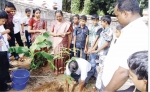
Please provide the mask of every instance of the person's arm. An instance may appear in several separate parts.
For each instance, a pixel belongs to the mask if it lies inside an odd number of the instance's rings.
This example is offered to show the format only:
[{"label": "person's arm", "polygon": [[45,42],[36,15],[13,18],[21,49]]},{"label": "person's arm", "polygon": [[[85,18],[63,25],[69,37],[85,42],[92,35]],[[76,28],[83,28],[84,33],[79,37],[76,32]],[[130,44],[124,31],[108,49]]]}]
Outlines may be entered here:
[{"label": "person's arm", "polygon": [[11,31],[8,29],[4,30],[6,31],[1,32],[1,35],[7,34]]},{"label": "person's arm", "polygon": [[104,49],[110,45],[110,42],[106,41],[108,42],[105,42],[103,46],[97,50],[91,52],[95,53],[99,52]]},{"label": "person's arm", "polygon": [[4,45],[3,44],[1,40],[0,43],[0,47]]},{"label": "person's arm", "polygon": [[91,51],[95,51],[98,45],[99,41],[100,40],[98,40],[95,45],[91,48]]},{"label": "person's arm", "polygon": [[45,33],[47,31],[45,30],[46,31],[42,30],[32,30],[32,27],[30,26],[28,26],[28,32],[31,33]]},{"label": "person's arm", "polygon": [[126,82],[129,77],[128,78],[129,74],[128,69],[127,69],[120,67],[115,71],[115,72],[111,80],[107,86],[105,87],[104,92],[113,92],[117,91],[121,86],[122,88],[122,85]]},{"label": "person's arm", "polygon": [[24,26],[25,25],[21,24],[22,33],[24,33]]}]

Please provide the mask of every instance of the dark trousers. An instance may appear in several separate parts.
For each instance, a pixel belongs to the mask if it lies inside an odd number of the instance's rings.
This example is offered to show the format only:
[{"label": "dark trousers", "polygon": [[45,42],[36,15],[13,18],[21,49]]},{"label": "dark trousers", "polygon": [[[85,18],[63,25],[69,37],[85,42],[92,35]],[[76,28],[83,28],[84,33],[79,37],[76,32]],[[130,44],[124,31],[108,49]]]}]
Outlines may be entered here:
[{"label": "dark trousers", "polygon": [[[80,53],[82,54],[82,58],[86,60],[87,60],[87,54],[84,53],[84,48],[79,49],[81,48],[76,48],[78,49],[77,52],[76,56],[79,57],[80,57]],[[81,52],[82,52],[83,53],[81,53]]]},{"label": "dark trousers", "polygon": [[16,40],[19,45],[20,46],[24,46],[22,41],[20,32],[19,32],[16,34],[15,35]]},{"label": "dark trousers", "polygon": [[70,52],[70,58],[74,57],[74,53],[73,50],[74,44],[71,43],[70,46],[71,51]]},{"label": "dark trousers", "polygon": [[[91,68],[91,70],[87,73],[87,77],[86,77],[84,86],[86,86],[86,85],[90,79],[90,78],[94,76],[95,72],[95,68]],[[76,82],[79,82],[79,79],[81,75],[77,75],[76,73],[71,73],[71,77],[73,77]],[[84,72],[83,70],[82,72]]]},{"label": "dark trousers", "polygon": [[[15,46],[15,36],[13,32],[12,32],[8,35],[12,38],[9,40],[8,39],[9,45],[11,47]],[[20,58],[18,57],[20,56],[16,53],[15,52],[11,53],[15,58],[16,59]]]},{"label": "dark trousers", "polygon": [[28,48],[31,46],[31,34],[27,32],[29,31],[25,30],[25,35],[27,42],[26,44]]},{"label": "dark trousers", "polygon": [[8,86],[7,85],[6,83],[12,79],[10,79],[9,70],[9,64],[8,60],[7,51],[0,51],[0,91],[6,91]]}]

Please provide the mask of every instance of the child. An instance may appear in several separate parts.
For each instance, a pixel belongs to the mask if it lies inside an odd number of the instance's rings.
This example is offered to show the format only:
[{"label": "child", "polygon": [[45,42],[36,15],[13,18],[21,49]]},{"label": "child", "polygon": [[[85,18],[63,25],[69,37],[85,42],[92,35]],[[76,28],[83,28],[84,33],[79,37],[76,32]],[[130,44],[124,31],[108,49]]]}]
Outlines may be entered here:
[{"label": "child", "polygon": [[[79,27],[79,15],[77,14],[76,13],[73,17],[73,23],[72,27],[73,25],[73,30],[77,27]],[[73,49],[74,44],[74,40],[72,36],[72,41],[70,45],[70,49]],[[71,51],[70,56],[71,59],[74,55],[73,51]]]},{"label": "child", "polygon": [[11,80],[10,78],[9,71],[9,67],[8,52],[7,54],[9,44],[8,43],[7,38],[7,34],[11,31],[7,29],[7,30],[4,29],[3,24],[5,24],[5,22],[8,18],[8,16],[6,12],[2,10],[0,10],[0,91],[9,91],[11,88],[12,87],[8,85],[5,83],[9,80]]},{"label": "child", "polygon": [[127,61],[129,68],[129,76],[133,82],[136,88],[142,92],[148,92],[148,51],[141,51],[137,52],[133,54],[129,57]]},{"label": "child", "polygon": [[[100,34],[102,31],[102,29],[100,25],[98,24],[99,20],[99,16],[97,14],[93,14],[95,15],[92,15],[91,19],[92,21],[92,25],[91,25],[87,28],[89,28],[89,41],[88,48],[90,48],[88,51],[88,55],[89,53],[92,49],[96,42],[100,36]],[[96,62],[95,61],[96,59],[96,55],[98,54],[93,53],[91,54],[90,55],[90,62],[92,66],[92,67],[96,67]]]},{"label": "child", "polygon": [[24,29],[22,21],[20,16],[16,14],[16,9],[14,6],[14,10],[11,11],[11,12],[13,16],[14,30],[15,37],[17,42],[19,46],[24,46],[22,40],[21,40],[20,27],[22,31],[22,33],[24,33],[23,29],[24,31],[23,27]]},{"label": "child", "polygon": [[[102,84],[101,80],[101,77],[103,69],[103,62],[105,58],[106,54],[107,55],[110,45],[111,42],[113,37],[113,33],[110,27],[111,19],[112,18],[108,15],[104,15],[106,16],[101,17],[101,24],[103,28],[103,30],[100,34],[100,38],[99,39],[95,45],[92,49],[91,53],[98,53],[99,55],[99,61],[100,73],[98,70],[98,74],[96,82],[96,89],[101,92],[103,90],[100,90],[99,86],[100,88]],[[98,49],[96,51],[96,49],[98,45]]]},{"label": "child", "polygon": [[26,40],[27,40],[26,44],[28,47],[28,49],[31,45],[31,42],[30,37],[31,39],[31,35],[32,34],[28,33],[28,24],[30,19],[31,11],[29,8],[26,8],[25,11],[26,15],[23,20],[24,27]]},{"label": "child", "polygon": [[116,28],[116,30],[115,34],[117,39],[114,40],[114,45],[119,37],[120,37],[122,28],[124,28],[120,25],[119,24]]},{"label": "child", "polygon": [[77,48],[77,53],[76,53],[77,57],[81,57],[80,54],[82,54],[82,58],[87,60],[87,54],[86,54],[88,49],[88,45],[89,33],[88,27],[86,26],[87,18],[85,15],[82,15],[80,18],[80,26],[75,28],[74,32],[74,52],[76,52],[76,50],[75,48]]},{"label": "child", "polygon": [[[9,45],[10,47],[15,46],[15,41],[14,28],[13,19],[13,15],[11,13],[12,10],[14,10],[14,6],[15,7],[13,3],[9,2],[7,2],[5,6],[5,11],[8,15],[8,18],[5,24],[4,23],[4,28],[7,29],[11,30],[9,31],[11,32],[7,35],[11,37],[8,39]],[[21,61],[20,60],[20,58],[18,54],[14,52],[15,53],[10,53],[14,56],[15,60]]]}]

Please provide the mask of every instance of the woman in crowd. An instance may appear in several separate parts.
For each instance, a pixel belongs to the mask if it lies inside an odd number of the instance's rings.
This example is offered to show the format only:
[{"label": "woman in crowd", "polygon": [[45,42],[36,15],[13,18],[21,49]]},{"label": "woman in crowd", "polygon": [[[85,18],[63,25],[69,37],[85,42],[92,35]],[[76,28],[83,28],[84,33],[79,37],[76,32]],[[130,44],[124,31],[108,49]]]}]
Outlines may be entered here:
[{"label": "woman in crowd", "polygon": [[65,48],[69,48],[70,46],[70,44],[72,36],[71,37],[72,33],[72,27],[70,22],[66,21],[63,19],[63,15],[62,11],[58,10],[55,13],[56,20],[52,22],[50,34],[54,37],[53,40],[54,55],[58,55],[64,58],[62,59],[58,59],[58,58],[54,60],[54,64],[56,68],[54,70],[55,74],[57,75],[61,73],[61,74],[64,73],[65,62],[69,59],[69,55],[67,55],[63,53],[61,53],[62,49]]},{"label": "woman in crowd", "polygon": [[44,20],[40,18],[41,10],[39,8],[35,8],[33,11],[33,16],[29,21],[28,28],[28,32],[31,33],[31,42],[33,43],[36,37],[43,33],[45,33],[47,28],[46,29],[46,24],[45,20]]}]

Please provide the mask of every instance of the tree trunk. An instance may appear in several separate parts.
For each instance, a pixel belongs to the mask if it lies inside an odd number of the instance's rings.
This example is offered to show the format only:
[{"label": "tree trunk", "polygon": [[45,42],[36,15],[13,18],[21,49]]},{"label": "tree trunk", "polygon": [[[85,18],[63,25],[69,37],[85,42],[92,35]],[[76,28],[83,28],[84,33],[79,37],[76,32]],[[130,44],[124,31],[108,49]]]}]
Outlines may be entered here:
[{"label": "tree trunk", "polygon": [[5,6],[6,0],[0,0],[0,9],[3,10],[4,10]]}]

